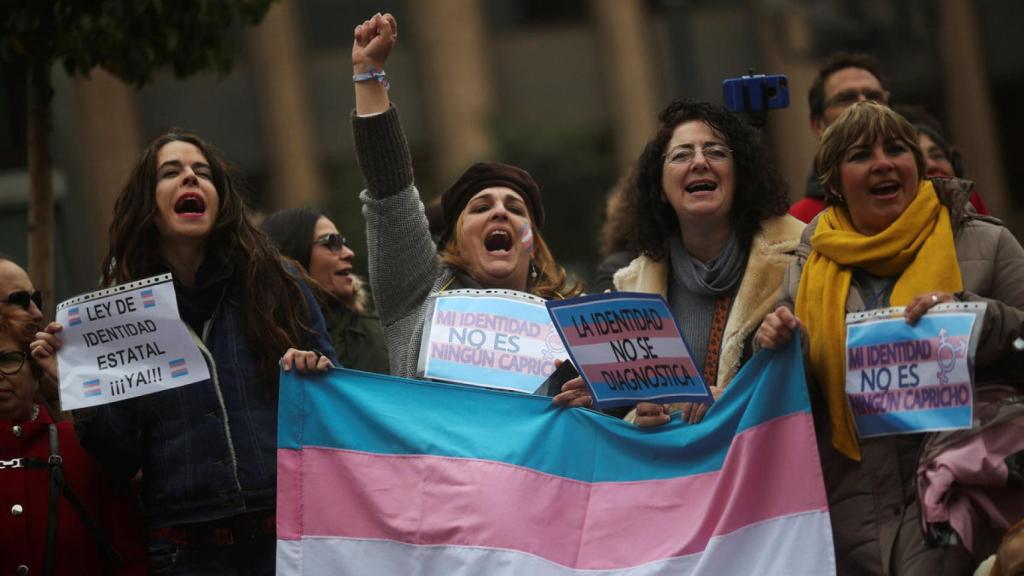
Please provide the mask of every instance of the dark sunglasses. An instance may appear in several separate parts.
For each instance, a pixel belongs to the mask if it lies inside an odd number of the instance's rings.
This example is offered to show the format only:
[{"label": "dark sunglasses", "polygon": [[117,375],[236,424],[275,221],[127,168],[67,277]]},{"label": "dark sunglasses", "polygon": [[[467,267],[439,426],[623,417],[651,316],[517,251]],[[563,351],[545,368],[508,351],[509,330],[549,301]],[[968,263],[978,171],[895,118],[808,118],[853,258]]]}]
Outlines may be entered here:
[{"label": "dark sunglasses", "polygon": [[347,245],[347,239],[342,235],[338,233],[330,233],[322,236],[313,241],[314,244],[318,244],[323,246],[332,252],[337,252]]},{"label": "dark sunglasses", "polygon": [[31,293],[24,290],[20,290],[10,293],[2,303],[16,305],[27,311],[30,311],[30,304],[34,302],[37,308],[43,310],[42,292],[37,290]]}]

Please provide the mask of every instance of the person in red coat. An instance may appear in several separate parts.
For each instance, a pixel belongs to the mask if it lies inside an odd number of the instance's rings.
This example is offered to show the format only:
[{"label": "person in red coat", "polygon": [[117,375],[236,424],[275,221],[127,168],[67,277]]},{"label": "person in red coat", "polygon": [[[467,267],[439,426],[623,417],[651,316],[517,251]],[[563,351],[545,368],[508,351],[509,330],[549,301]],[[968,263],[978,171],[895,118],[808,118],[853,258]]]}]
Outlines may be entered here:
[{"label": "person in red coat", "polygon": [[148,571],[144,532],[135,492],[126,486],[117,491],[109,484],[79,443],[71,422],[54,422],[48,410],[36,402],[40,373],[28,351],[35,334],[35,326],[28,320],[0,312],[0,519],[0,574],[30,575],[35,574],[74,575],[145,575]]},{"label": "person in red coat", "polygon": [[[880,63],[871,55],[860,53],[839,52],[832,55],[818,73],[808,93],[808,102],[810,110],[810,127],[816,139],[820,140],[825,130],[838,119],[841,113],[853,104],[860,101],[872,101],[888,105],[890,94],[887,80],[882,72]],[[813,167],[807,179],[805,197],[791,206],[789,214],[804,222],[809,222],[824,209],[826,192],[819,182],[817,173]]]}]

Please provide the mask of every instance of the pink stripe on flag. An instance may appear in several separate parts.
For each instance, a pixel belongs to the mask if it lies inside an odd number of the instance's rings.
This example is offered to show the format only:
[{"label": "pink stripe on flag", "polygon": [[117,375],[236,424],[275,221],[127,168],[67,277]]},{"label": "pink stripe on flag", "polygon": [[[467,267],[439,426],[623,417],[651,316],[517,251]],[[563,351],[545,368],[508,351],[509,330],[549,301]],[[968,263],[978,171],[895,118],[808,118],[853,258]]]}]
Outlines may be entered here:
[{"label": "pink stripe on flag", "polygon": [[[817,468],[803,469],[809,455],[817,455],[811,415],[802,412],[764,423],[737,436],[721,471],[665,480],[589,484],[490,461],[431,456],[384,455],[311,447],[299,451],[279,449],[279,478],[299,469],[305,479],[299,484],[279,479],[278,533],[282,540],[319,536],[391,540],[420,545],[479,546],[523,551],[578,570],[623,568],[701,551],[710,539],[771,518],[826,508],[822,479]],[[290,510],[286,502],[300,502],[304,499],[317,504],[305,510]]]}]

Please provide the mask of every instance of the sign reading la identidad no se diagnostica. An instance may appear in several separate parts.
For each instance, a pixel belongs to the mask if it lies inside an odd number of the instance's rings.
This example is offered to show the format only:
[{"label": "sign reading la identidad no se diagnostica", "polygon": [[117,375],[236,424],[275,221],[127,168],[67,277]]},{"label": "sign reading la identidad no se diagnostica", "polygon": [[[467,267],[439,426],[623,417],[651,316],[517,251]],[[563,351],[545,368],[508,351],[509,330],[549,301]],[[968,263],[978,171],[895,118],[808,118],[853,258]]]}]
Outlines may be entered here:
[{"label": "sign reading la identidad no se diagnostica", "polygon": [[659,295],[640,293],[618,292],[586,296],[560,301],[548,301],[546,305],[573,361],[590,390],[598,409],[632,405],[642,401],[661,403],[680,402],[711,403],[710,391],[696,367],[692,354],[668,305]]}]

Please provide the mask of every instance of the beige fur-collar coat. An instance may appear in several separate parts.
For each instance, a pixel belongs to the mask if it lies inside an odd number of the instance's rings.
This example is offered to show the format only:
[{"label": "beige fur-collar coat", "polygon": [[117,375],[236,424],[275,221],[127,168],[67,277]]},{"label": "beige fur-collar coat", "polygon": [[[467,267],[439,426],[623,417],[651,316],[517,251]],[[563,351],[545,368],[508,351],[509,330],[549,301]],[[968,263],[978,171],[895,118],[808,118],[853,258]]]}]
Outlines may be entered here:
[{"label": "beige fur-collar coat", "polygon": [[[752,240],[748,262],[735,299],[731,307],[723,335],[716,382],[708,384],[725,388],[739,370],[745,360],[744,353],[747,341],[779,300],[786,271],[795,258],[804,223],[788,215],[767,219]],[[654,260],[642,254],[614,274],[614,283],[616,290],[659,294],[666,299],[670,271],[668,259]]]}]

